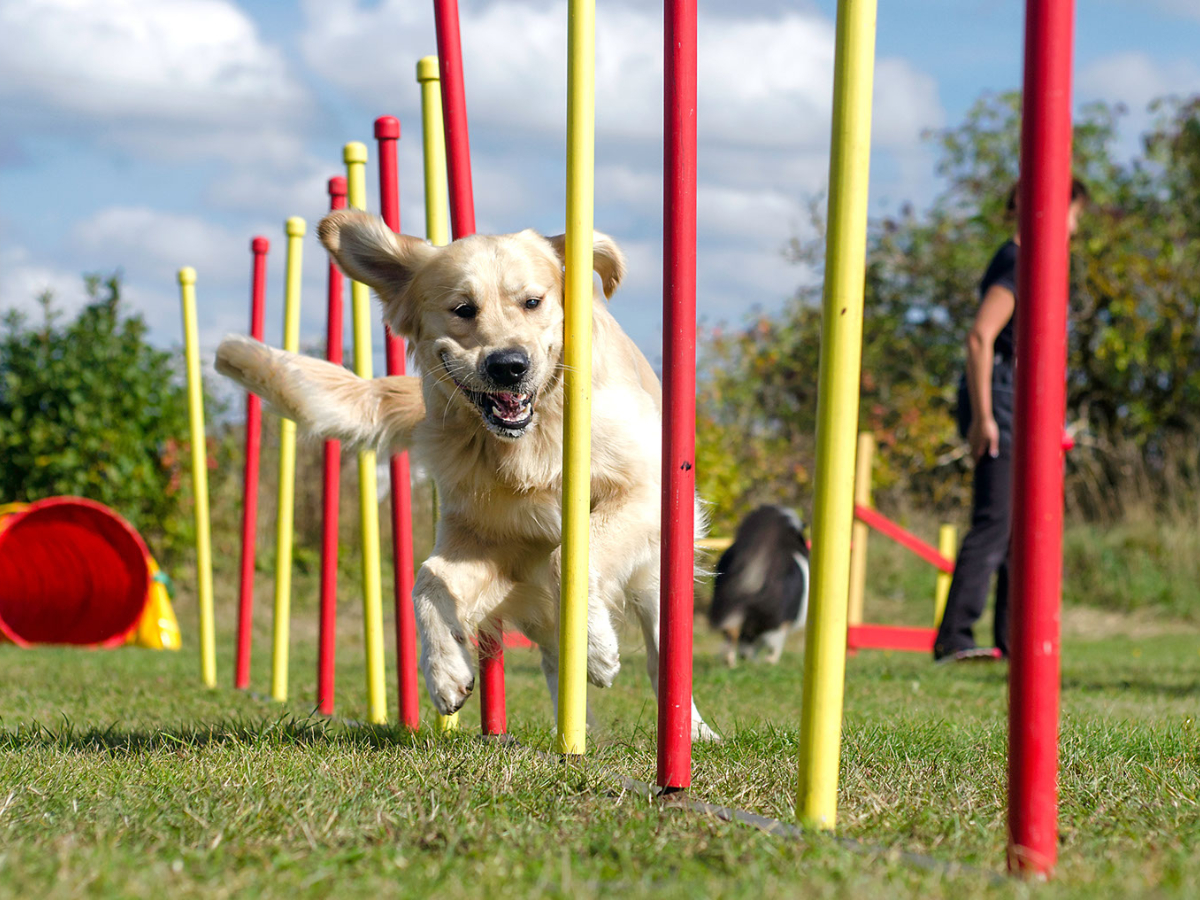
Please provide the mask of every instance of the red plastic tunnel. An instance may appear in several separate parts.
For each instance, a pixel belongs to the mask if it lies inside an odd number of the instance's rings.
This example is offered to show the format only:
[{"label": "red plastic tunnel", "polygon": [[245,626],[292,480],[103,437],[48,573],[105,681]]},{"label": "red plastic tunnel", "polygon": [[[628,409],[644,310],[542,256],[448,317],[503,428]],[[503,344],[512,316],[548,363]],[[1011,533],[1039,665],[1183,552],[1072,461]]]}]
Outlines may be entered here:
[{"label": "red plastic tunnel", "polygon": [[148,551],[140,535],[119,515],[100,503],[72,496],[43,499],[0,519],[0,637],[20,646],[44,643],[108,647],[122,644],[136,625],[143,610],[149,586]]}]

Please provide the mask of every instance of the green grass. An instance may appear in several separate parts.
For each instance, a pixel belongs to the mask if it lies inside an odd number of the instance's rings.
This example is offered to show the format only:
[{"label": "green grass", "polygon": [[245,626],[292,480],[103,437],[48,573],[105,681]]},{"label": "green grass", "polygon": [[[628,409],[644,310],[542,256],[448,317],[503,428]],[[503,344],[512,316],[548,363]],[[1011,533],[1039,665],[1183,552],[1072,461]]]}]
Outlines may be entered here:
[{"label": "green grass", "polygon": [[[415,737],[387,729],[357,729],[312,718],[315,660],[311,577],[298,579],[291,702],[282,707],[226,688],[232,673],[229,602],[223,603],[219,691],[199,687],[190,599],[179,602],[187,643],[182,653],[0,649],[0,896],[243,897],[498,895],[597,896],[601,894],[728,897],[839,896],[1003,897],[1192,896],[1200,878],[1200,739],[1195,722],[1200,686],[1200,641],[1188,629],[1069,614],[1064,654],[1060,865],[1053,883],[1039,887],[1003,880],[1006,692],[1002,666],[933,667],[924,657],[866,652],[849,660],[838,833],[875,848],[857,853],[827,836],[786,839],[668,809],[623,788],[613,774],[653,781],[655,713],[635,638],[614,689],[590,694],[598,721],[586,761],[569,765],[533,751],[552,747],[552,718],[535,652],[508,652],[509,724],[525,749],[480,742],[476,700],[463,711],[464,731],[448,738],[432,734],[428,701],[422,697],[425,727]],[[802,658],[795,641],[779,667],[722,668],[712,639],[698,627],[697,703],[727,740],[694,750],[694,796],[791,821]],[[365,715],[358,609],[348,584],[339,647],[339,715]],[[260,609],[253,688],[266,692],[269,673],[268,613]],[[877,590],[868,610],[918,620],[927,602],[923,590],[902,610]],[[899,852],[921,853],[958,868],[926,870],[899,859]]]}]

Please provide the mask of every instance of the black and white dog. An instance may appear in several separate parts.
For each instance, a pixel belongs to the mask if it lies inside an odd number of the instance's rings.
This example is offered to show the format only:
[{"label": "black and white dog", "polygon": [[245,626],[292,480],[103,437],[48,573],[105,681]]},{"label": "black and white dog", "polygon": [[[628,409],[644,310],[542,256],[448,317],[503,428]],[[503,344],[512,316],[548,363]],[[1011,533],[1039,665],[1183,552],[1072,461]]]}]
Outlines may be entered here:
[{"label": "black and white dog", "polygon": [[737,656],[752,658],[765,648],[769,663],[778,663],[789,627],[804,628],[806,621],[809,587],[809,551],[802,533],[802,524],[796,513],[783,507],[766,505],[755,509],[739,524],[733,544],[722,554],[718,563],[709,618],[711,625],[726,636],[723,656],[729,666],[735,665]]}]

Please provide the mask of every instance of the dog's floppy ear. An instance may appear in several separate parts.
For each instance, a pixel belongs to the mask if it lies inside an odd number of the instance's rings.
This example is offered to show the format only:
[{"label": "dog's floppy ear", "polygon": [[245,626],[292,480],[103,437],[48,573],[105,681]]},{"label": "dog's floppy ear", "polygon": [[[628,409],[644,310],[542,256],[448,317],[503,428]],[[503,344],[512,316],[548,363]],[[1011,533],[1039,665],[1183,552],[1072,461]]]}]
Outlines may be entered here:
[{"label": "dog's floppy ear", "polygon": [[[593,231],[593,268],[600,277],[603,290],[606,298],[610,298],[624,277],[626,269],[624,254],[610,237],[598,231]],[[559,257],[565,263],[566,234],[546,237]]]},{"label": "dog's floppy ear", "polygon": [[379,217],[358,211],[341,210],[327,215],[318,226],[319,238],[346,275],[375,289],[383,301],[390,319],[397,311],[395,307],[417,271],[437,250],[419,238],[392,232]]}]

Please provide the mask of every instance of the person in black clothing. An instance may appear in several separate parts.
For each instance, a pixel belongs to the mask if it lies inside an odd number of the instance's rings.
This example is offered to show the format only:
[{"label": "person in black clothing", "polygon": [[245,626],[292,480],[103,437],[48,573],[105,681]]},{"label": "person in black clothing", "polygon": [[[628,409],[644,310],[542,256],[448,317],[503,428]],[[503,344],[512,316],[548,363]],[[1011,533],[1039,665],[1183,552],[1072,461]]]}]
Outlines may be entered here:
[{"label": "person in black clothing", "polygon": [[[979,286],[981,302],[968,338],[966,370],[959,386],[957,417],[960,434],[968,441],[975,466],[971,526],[961,545],[945,610],[934,644],[934,657],[937,661],[1008,657],[1008,556],[1010,539],[1015,352],[1015,316],[1017,309],[1017,269],[1020,241],[1017,233],[995,253]],[[988,590],[993,575],[997,575],[994,626],[995,648],[978,648],[972,630],[985,609]],[[1072,182],[1067,234],[1073,235],[1089,193],[1081,181]],[[1008,211],[1015,214],[1017,189],[1014,185],[1008,201]]]}]

